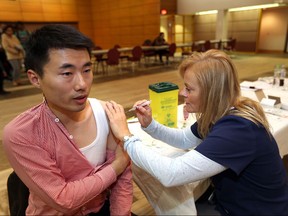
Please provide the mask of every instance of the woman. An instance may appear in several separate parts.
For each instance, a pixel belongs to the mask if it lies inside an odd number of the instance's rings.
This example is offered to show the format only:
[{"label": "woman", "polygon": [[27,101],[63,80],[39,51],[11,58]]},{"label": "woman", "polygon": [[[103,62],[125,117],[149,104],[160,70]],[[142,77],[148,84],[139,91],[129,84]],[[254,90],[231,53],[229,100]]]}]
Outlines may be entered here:
[{"label": "woman", "polygon": [[124,148],[128,153],[135,164],[150,173],[166,186],[173,186],[187,183],[210,177],[214,185],[217,202],[216,209],[222,215],[288,215],[288,191],[287,178],[277,145],[270,131],[266,117],[259,103],[247,98],[241,97],[239,84],[236,69],[229,57],[221,51],[215,50],[210,50],[205,53],[196,53],[183,61],[180,66],[180,73],[183,78],[185,87],[179,92],[185,99],[185,112],[196,114],[197,121],[189,128],[183,129],[174,129],[165,127],[152,119],[150,106],[137,106],[141,101],[136,103],[136,114],[143,129],[153,137],[176,147],[184,149],[192,149],[182,156],[177,158],[170,158],[164,157],[144,146],[138,138],[130,133],[126,121],[123,107],[114,102],[106,103],[106,112],[110,120],[112,129],[116,137],[124,141]]},{"label": "woman", "polygon": [[20,78],[22,67],[22,62],[24,55],[24,50],[20,42],[16,36],[14,35],[14,31],[12,25],[8,25],[3,28],[4,35],[3,33],[2,36],[2,45],[6,53],[8,61],[9,61],[13,69],[12,73],[13,83],[14,86],[20,85]]}]

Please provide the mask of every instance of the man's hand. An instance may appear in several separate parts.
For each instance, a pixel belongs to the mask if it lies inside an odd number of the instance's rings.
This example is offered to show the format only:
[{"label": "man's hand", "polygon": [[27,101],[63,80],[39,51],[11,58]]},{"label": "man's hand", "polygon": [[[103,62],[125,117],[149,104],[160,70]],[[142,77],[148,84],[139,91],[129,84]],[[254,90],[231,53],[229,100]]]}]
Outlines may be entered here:
[{"label": "man's hand", "polygon": [[115,159],[111,164],[117,175],[121,174],[126,168],[130,162],[130,159],[128,155],[123,149],[122,147],[118,145],[115,151]]}]

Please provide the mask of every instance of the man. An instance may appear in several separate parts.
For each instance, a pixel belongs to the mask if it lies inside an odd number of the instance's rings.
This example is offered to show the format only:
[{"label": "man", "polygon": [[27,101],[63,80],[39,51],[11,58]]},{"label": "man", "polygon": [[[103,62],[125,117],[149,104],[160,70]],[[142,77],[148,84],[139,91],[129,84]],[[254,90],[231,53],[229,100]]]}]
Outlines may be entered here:
[{"label": "man", "polygon": [[15,34],[17,38],[18,38],[21,43],[22,47],[23,45],[24,50],[26,50],[26,43],[30,35],[30,33],[25,27],[24,23],[19,21],[19,22],[16,23],[16,29]]},{"label": "man", "polygon": [[[168,44],[165,39],[164,36],[164,32],[160,32],[158,36],[154,39],[153,44],[153,46],[159,46],[168,45]],[[159,56],[159,59],[161,63],[163,63],[163,59],[162,56],[166,56],[167,62],[165,63],[168,63],[168,53],[169,53],[168,49],[158,49],[160,50],[156,50],[156,52]]]},{"label": "man", "polygon": [[90,52],[93,46],[92,41],[72,27],[64,25],[47,25],[35,31],[30,37],[27,43],[27,50],[25,61],[28,77],[33,86],[42,90],[44,98],[43,102],[21,114],[4,127],[3,139],[4,149],[11,165],[17,174],[29,189],[30,193],[28,206],[26,210],[26,215],[129,215],[132,203],[132,176],[129,158],[118,145],[110,130],[103,106],[104,102],[88,97],[93,80]]}]

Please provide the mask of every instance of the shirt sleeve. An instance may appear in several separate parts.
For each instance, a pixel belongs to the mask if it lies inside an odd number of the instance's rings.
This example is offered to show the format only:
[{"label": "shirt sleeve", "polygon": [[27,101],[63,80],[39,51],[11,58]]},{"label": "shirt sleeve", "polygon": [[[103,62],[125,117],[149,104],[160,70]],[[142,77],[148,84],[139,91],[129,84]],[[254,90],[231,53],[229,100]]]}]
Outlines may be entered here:
[{"label": "shirt sleeve", "polygon": [[[257,150],[256,141],[257,141],[255,131],[259,131],[259,126],[248,120],[238,116],[225,116],[214,125],[209,134],[201,144],[194,149],[208,158],[224,166],[232,169],[235,173],[239,174],[255,157],[255,151]],[[261,130],[265,130],[262,126]]]},{"label": "shirt sleeve", "polygon": [[187,149],[192,148],[198,145],[202,142],[202,140],[194,135],[189,127],[187,127],[183,129],[170,128],[158,123],[158,122],[153,119],[149,126],[146,128],[142,128],[142,129],[154,138],[162,141],[168,144],[177,148],[183,149]]},{"label": "shirt sleeve", "polygon": [[[91,169],[91,173],[87,172],[85,176],[80,178],[76,173],[74,180],[68,181],[66,179],[63,175],[56,162],[46,150],[39,146],[33,144],[29,137],[26,137],[14,130],[13,125],[10,127],[5,127],[3,135],[3,146],[11,165],[17,174],[29,189],[31,191],[35,194],[44,202],[52,208],[65,214],[73,214],[79,211],[80,207],[92,200],[97,196],[101,197],[106,196],[106,191],[109,186],[116,181],[116,174],[109,161],[105,162],[102,166],[97,167],[95,170]],[[66,162],[69,167],[69,160]]]},{"label": "shirt sleeve", "polygon": [[164,185],[164,186],[169,187],[175,186],[204,179],[217,174],[225,170],[225,167],[213,161],[194,150],[191,150],[183,155],[176,158],[170,158],[159,154],[155,152],[148,147],[142,144],[139,138],[134,136],[125,142],[124,147],[128,153],[134,163],[139,167],[143,169],[152,175]]},{"label": "shirt sleeve", "polygon": [[18,54],[18,52],[16,48],[15,50],[15,45],[11,44],[10,43],[6,35],[4,34],[3,33],[2,40],[2,45],[6,52],[8,52],[12,54]]},{"label": "shirt sleeve", "polygon": [[[132,174],[131,165],[129,165],[121,175],[119,175],[115,183],[111,186],[110,203],[110,215],[113,216],[119,216],[117,215],[125,216],[129,216],[131,212],[131,208],[133,199],[133,191]],[[109,150],[108,154],[106,155],[110,158],[115,156],[114,151]]]}]

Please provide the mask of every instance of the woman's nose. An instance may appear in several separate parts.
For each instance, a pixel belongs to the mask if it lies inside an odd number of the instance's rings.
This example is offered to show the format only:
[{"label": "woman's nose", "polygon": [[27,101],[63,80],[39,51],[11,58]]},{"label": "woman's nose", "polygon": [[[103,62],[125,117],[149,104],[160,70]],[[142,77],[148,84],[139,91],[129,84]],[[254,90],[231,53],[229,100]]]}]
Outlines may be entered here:
[{"label": "woman's nose", "polygon": [[187,95],[185,89],[186,88],[182,88],[179,93],[181,96],[187,97]]}]

